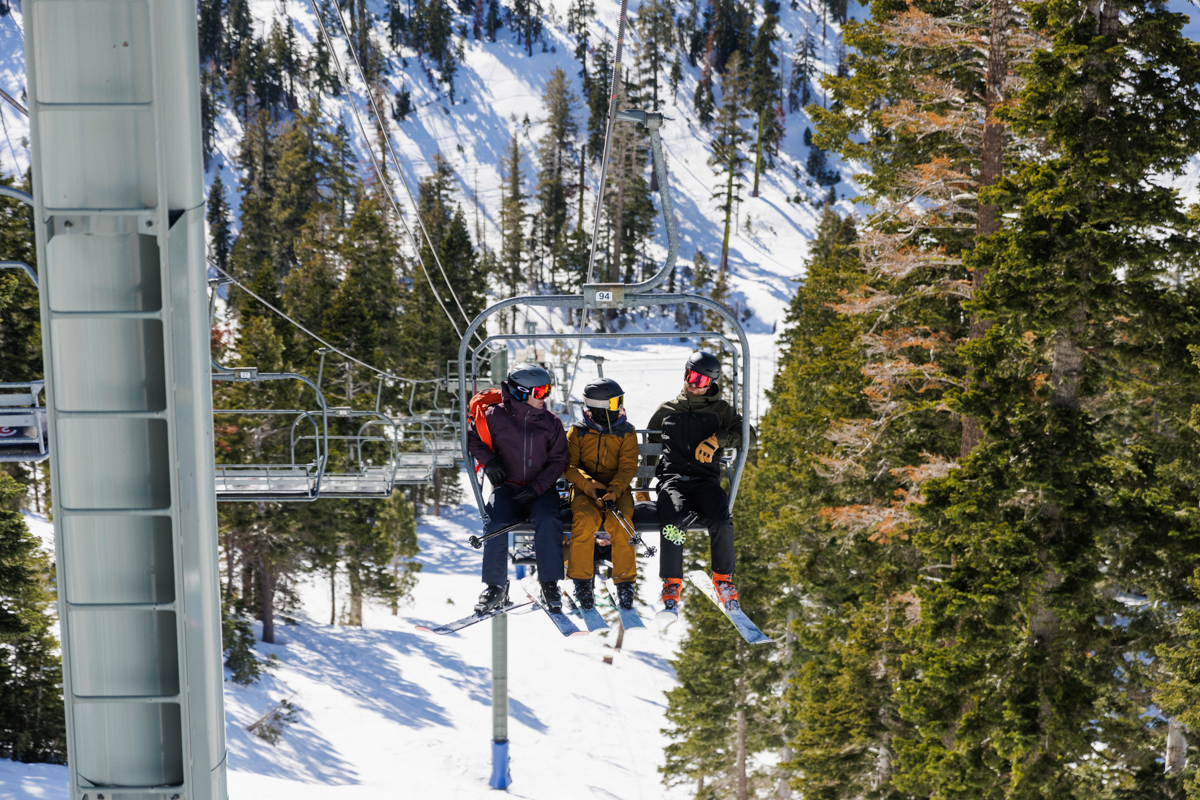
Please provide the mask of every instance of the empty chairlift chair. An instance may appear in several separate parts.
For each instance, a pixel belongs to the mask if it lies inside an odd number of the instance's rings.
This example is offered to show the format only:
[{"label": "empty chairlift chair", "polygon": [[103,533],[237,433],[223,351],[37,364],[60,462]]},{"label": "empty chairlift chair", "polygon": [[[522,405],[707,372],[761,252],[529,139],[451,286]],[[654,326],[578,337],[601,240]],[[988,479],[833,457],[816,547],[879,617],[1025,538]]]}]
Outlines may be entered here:
[{"label": "empty chairlift chair", "polygon": [[[44,389],[44,380],[0,383],[0,463],[23,462],[42,462],[48,457],[48,432],[46,408],[38,401]],[[36,273],[25,263],[13,261],[0,261],[0,269],[13,269],[23,271],[36,286],[38,282]]]},{"label": "empty chairlift chair", "polygon": [[234,368],[212,374],[213,380],[249,383],[289,380],[300,381],[314,390],[318,408],[314,411],[298,409],[214,409],[214,424],[218,438],[223,433],[235,434],[257,423],[258,427],[248,431],[254,439],[252,450],[257,457],[267,448],[280,455],[272,461],[257,458],[251,463],[217,463],[216,468],[216,493],[218,502],[311,501],[320,497],[327,460],[328,413],[323,395],[312,381],[295,373],[260,373],[254,368]]}]

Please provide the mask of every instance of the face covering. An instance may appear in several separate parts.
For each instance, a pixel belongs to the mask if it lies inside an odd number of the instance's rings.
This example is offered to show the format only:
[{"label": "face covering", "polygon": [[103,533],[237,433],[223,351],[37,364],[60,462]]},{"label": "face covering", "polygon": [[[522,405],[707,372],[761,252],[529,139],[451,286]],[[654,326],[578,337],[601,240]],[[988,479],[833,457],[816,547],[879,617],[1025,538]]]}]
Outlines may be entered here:
[{"label": "face covering", "polygon": [[603,429],[607,429],[617,425],[624,413],[619,410],[614,411],[603,409],[589,409],[589,413],[595,425]]}]

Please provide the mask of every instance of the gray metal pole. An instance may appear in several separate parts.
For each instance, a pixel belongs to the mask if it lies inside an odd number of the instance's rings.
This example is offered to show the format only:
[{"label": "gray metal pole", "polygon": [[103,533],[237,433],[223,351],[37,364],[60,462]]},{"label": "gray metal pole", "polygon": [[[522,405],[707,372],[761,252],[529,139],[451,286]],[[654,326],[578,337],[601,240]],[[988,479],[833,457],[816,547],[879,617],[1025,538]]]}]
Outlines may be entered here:
[{"label": "gray metal pole", "polygon": [[508,708],[507,671],[508,617],[505,613],[493,617],[492,632],[492,691],[493,749],[492,774],[489,783],[490,787],[496,789],[506,789],[511,783],[511,776],[509,771],[507,726]]},{"label": "gray metal pole", "polygon": [[109,2],[26,0],[24,20],[36,238],[49,429],[71,799],[133,797],[166,800],[224,800],[227,794],[208,321],[205,302],[204,219],[197,32],[194,0],[116,0]]}]

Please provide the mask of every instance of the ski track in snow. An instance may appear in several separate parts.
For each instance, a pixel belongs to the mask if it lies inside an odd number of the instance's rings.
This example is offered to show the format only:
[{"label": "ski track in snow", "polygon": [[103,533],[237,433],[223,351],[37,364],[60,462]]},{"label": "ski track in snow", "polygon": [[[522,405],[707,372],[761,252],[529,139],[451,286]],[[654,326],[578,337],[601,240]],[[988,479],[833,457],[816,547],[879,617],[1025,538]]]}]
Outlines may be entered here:
[{"label": "ski track in snow", "polygon": [[[481,586],[478,577],[480,554],[465,542],[481,526],[472,505],[447,507],[442,518],[422,517],[419,526],[422,568],[413,603],[394,617],[382,605],[367,603],[364,628],[329,626],[329,587],[325,579],[300,586],[301,611],[279,612],[276,645],[257,644],[259,656],[277,655],[281,664],[252,687],[225,684],[230,797],[369,800],[400,797],[457,798],[495,797],[487,785],[491,755],[491,624],[484,622],[457,635],[437,636],[415,630],[415,624],[441,623],[467,615]],[[665,693],[676,684],[669,661],[684,631],[682,621],[663,634],[654,628],[628,633],[611,666],[603,663],[616,634],[563,638],[540,612],[511,617],[509,624],[509,731],[513,797],[543,800],[570,798],[683,798],[692,795],[689,787],[666,790],[657,771],[663,760]],[[67,800],[65,767],[0,763],[0,800]],[[250,735],[244,728],[288,696],[300,710],[298,722],[286,728],[277,747]],[[37,536],[52,537],[49,523],[27,514]],[[652,587],[641,599],[653,599]]]}]

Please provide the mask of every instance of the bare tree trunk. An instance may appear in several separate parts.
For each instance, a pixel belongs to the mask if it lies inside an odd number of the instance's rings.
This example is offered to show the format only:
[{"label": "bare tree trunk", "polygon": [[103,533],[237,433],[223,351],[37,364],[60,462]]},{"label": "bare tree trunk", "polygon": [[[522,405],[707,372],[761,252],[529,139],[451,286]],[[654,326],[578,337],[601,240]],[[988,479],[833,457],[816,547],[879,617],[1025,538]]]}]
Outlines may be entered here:
[{"label": "bare tree trunk", "polygon": [[330,570],[330,587],[331,609],[330,625],[333,626],[336,624],[336,572],[337,570],[336,561]]},{"label": "bare tree trunk", "polygon": [[1169,718],[1164,761],[1164,772],[1169,775],[1174,775],[1182,773],[1187,763],[1187,742],[1185,736],[1185,726],[1175,718]]},{"label": "bare tree trunk", "polygon": [[234,595],[234,532],[232,527],[225,533],[226,567],[226,578],[225,597],[231,600]]},{"label": "bare tree trunk", "polygon": [[754,170],[753,185],[751,193],[752,197],[759,197],[759,184],[763,158],[763,131],[764,121],[767,110],[762,110],[760,114],[757,135],[755,165]]},{"label": "bare tree trunk", "polygon": [[350,595],[347,616],[347,625],[362,627],[362,588],[358,572],[355,567],[348,565],[348,572],[350,591]]},{"label": "bare tree trunk", "polygon": [[442,492],[442,479],[441,470],[435,467],[433,475],[433,484],[432,488],[433,500],[433,516],[440,516],[440,504]]},{"label": "bare tree trunk", "polygon": [[[1003,82],[1008,70],[1007,47],[1007,34],[1012,15],[1010,0],[992,0],[988,55],[985,82],[985,120],[983,133],[979,190],[995,185],[1003,174],[1003,157],[1006,138],[1004,123],[995,119],[994,112],[1003,102]],[[980,203],[978,210],[976,233],[977,240],[987,237],[999,231],[1001,227],[999,207],[993,204]],[[975,420],[964,415],[962,422],[961,458],[969,455],[979,442],[981,433]],[[980,339],[985,335],[992,323],[972,315],[969,325],[969,339]],[[977,265],[971,277],[973,295],[981,290],[987,275],[987,268]]]},{"label": "bare tree trunk", "polygon": [[[397,557],[392,560],[392,570],[394,582],[398,582],[398,578],[399,558]],[[391,614],[394,616],[398,616],[398,598],[393,597],[391,601]]]},{"label": "bare tree trunk", "polygon": [[275,644],[274,629],[274,607],[275,577],[269,561],[265,555],[265,550],[260,550],[258,572],[262,622],[262,642],[270,644]]},{"label": "bare tree trunk", "polygon": [[622,620],[618,620],[618,634],[614,649],[618,653],[622,647],[625,631]]},{"label": "bare tree trunk", "polygon": [[746,769],[747,752],[746,731],[746,714],[744,708],[739,708],[737,715],[736,729],[737,743],[737,800],[748,800],[748,793]]}]

